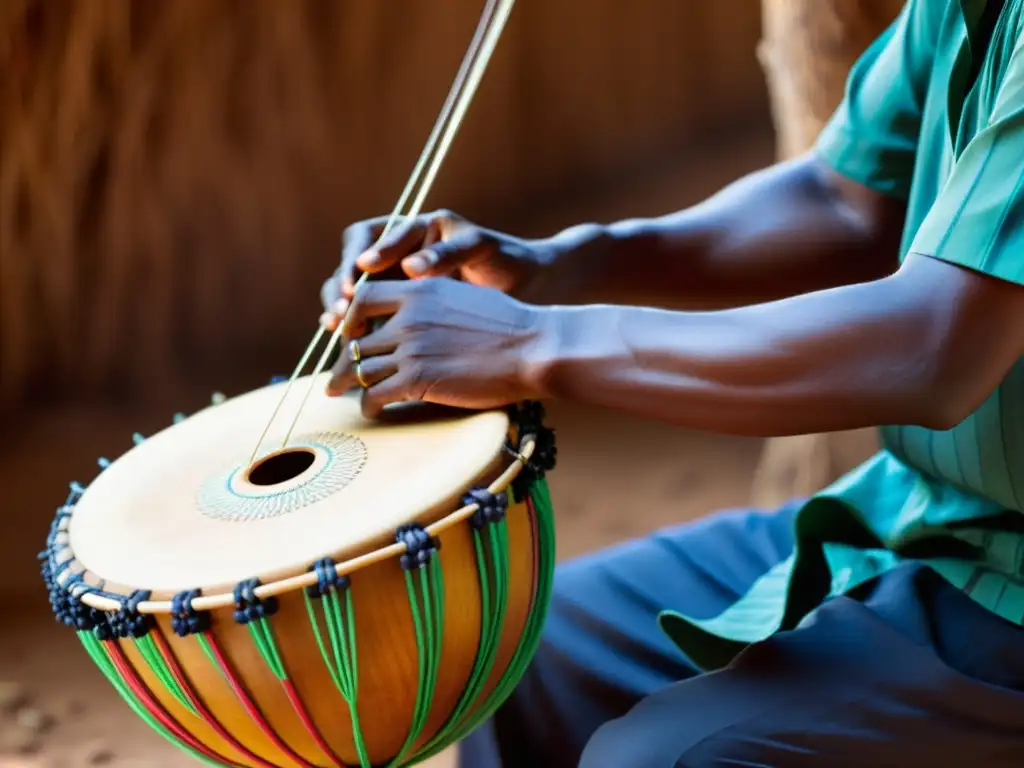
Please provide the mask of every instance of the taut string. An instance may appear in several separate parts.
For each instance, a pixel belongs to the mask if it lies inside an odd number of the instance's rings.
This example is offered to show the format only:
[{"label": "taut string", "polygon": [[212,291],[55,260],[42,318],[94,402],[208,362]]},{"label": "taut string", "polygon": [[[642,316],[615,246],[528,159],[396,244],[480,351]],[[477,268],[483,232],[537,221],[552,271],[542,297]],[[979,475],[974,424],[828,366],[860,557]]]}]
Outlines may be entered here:
[{"label": "taut string", "polygon": [[[447,153],[458,131],[511,12],[515,0],[488,0],[472,40],[430,136],[408,181],[378,240],[390,233],[399,222],[417,217]],[[250,465],[254,461],[265,438],[292,389],[326,332],[326,327],[321,323],[292,373],[277,404],[261,434],[249,460]],[[282,441],[281,449],[285,448],[307,402],[316,384],[316,377],[323,371],[331,354],[347,329],[344,320],[337,324],[311,375],[309,385]],[[355,285],[355,292],[366,282],[370,273],[363,273]],[[401,212],[418,186],[415,196],[406,213]]]}]

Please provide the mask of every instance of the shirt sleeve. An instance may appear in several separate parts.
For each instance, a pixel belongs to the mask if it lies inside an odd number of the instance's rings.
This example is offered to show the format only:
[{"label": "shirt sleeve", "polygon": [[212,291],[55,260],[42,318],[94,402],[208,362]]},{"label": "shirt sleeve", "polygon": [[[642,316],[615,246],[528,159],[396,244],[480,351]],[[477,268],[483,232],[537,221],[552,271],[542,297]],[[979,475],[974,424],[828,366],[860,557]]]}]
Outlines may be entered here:
[{"label": "shirt sleeve", "polygon": [[1024,50],[1019,43],[1009,62],[996,96],[992,114],[987,125],[970,140],[954,164],[949,176],[911,243],[910,252],[934,257],[1011,282],[1024,284]]},{"label": "shirt sleeve", "polygon": [[926,95],[931,76],[941,20],[935,13],[946,4],[935,0],[908,0],[895,21],[856,61],[849,74],[844,98],[819,137],[815,150],[818,157],[840,174],[889,196],[905,199],[909,196]]}]

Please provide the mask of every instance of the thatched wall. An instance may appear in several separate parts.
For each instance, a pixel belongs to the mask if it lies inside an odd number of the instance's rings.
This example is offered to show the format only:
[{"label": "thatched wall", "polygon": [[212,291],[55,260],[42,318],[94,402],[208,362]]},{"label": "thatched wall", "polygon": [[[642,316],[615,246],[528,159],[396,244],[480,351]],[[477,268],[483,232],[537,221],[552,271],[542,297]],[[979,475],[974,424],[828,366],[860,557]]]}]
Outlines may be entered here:
[{"label": "thatched wall", "polygon": [[[350,220],[390,209],[433,121],[478,19],[483,2],[431,2],[309,0],[3,0],[0,9],[0,406],[52,395],[113,393],[178,384],[200,366],[223,375],[277,372],[295,360],[315,322],[318,285],[335,263],[340,233]],[[657,163],[694,137],[761,118],[764,88],[753,54],[759,31],[759,8],[748,0],[702,3],[673,0],[548,0],[519,3],[432,199],[499,225],[524,226],[532,214],[632,170]]]}]

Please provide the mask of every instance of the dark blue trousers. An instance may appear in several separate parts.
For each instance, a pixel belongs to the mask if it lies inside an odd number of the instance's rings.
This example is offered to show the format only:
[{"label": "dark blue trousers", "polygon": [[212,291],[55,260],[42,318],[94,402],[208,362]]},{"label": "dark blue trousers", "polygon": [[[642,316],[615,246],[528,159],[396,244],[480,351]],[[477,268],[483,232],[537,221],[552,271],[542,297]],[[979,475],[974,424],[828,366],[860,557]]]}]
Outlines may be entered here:
[{"label": "dark blue trousers", "polygon": [[725,670],[701,675],[658,629],[655,616],[668,607],[700,617],[715,616],[745,592],[755,579],[792,552],[793,504],[771,514],[732,512],[668,530],[560,566],[543,643],[526,677],[496,716],[462,744],[461,768],[620,768],[733,767],[926,768],[1024,768],[1024,630],[986,611],[924,566],[908,564],[871,581],[851,597],[832,598],[795,629],[748,648]]}]

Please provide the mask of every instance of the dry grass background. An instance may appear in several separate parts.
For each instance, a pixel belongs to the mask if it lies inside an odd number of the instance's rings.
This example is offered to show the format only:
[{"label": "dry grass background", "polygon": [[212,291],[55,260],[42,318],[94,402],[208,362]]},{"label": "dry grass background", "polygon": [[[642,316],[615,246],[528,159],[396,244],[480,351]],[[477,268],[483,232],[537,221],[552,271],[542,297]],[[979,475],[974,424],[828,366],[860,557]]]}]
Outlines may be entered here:
[{"label": "dry grass background", "polygon": [[[237,0],[3,0],[0,11],[0,407],[54,395],[108,395],[173,389],[199,367],[230,377],[246,366],[250,375],[290,364],[316,321],[317,287],[336,262],[340,232],[352,220],[390,210],[438,111],[481,11],[476,0],[440,3]],[[581,17],[576,0],[549,0],[542,4],[519,3],[432,198],[490,223],[526,230],[533,215],[639,168],[648,168],[713,127],[763,125],[765,94],[752,52],[759,26],[756,9],[745,0],[693,5],[660,0],[640,5],[619,0],[594,0]],[[697,61],[715,74],[696,79]],[[731,45],[714,45],[727,31]]]},{"label": "dry grass background", "polygon": [[[9,404],[48,389],[102,392],[171,383],[186,365],[227,355],[241,359],[260,350],[262,339],[279,339],[297,330],[298,308],[310,306],[310,286],[325,273],[324,244],[338,241],[332,210],[342,178],[326,172],[324,160],[337,158],[338,125],[349,121],[341,94],[356,100],[365,84],[352,64],[363,56],[356,25],[344,23],[352,4],[316,2],[291,3],[292,12],[275,12],[246,3],[181,0],[172,3],[54,0],[5,0],[0,11],[0,145],[3,163],[0,169],[0,397]],[[275,285],[268,291],[266,270],[271,267]]]}]

